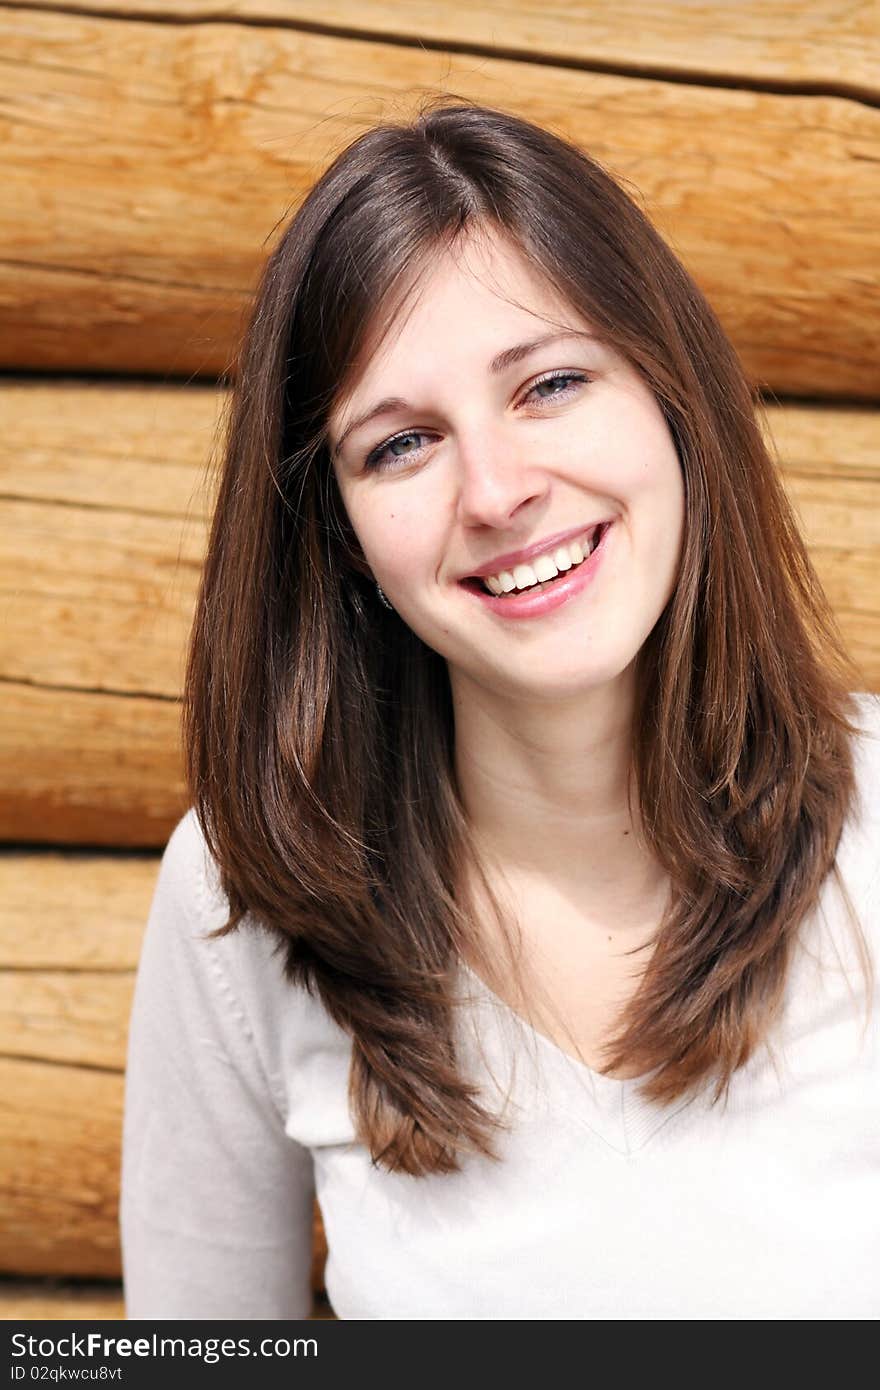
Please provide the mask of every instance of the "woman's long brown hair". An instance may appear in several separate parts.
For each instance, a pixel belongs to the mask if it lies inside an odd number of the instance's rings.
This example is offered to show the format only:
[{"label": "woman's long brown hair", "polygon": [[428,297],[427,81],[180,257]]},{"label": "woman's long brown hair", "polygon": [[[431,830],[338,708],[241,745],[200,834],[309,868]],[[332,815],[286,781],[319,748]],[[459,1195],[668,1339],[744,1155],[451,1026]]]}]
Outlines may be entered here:
[{"label": "woman's long brown hair", "polygon": [[328,455],[327,416],[377,332],[387,330],[423,271],[468,228],[499,229],[648,382],[666,418],[680,458],[686,494],[685,545],[676,591],[639,654],[631,777],[649,846],[675,887],[649,963],[606,1051],[608,1071],[651,1072],[642,1095],[668,1103],[712,1079],[717,1099],[771,1028],[780,1004],[797,933],[833,870],[853,912],[835,861],[842,828],[856,792],[851,694],[864,684],[845,648],[759,426],[756,404],[736,353],[696,284],[633,200],[601,166],[572,144],[511,114],[449,98],[434,98],[411,120],[372,127],[340,154],[304,199],[265,267],[237,361],[216,504],[188,659],[184,701],[184,738],[190,793],[230,907],[227,932],[249,915],[283,940],[286,978],[312,991],[353,1041],[349,1098],[359,1137],[382,1167],[415,1175],[458,1170],[462,1152],[490,1154],[500,1122],[459,1070],[453,1028],[456,965],[486,959],[472,906],[459,891],[470,837],[453,770],[454,724],[445,662],[381,604],[343,510]]}]

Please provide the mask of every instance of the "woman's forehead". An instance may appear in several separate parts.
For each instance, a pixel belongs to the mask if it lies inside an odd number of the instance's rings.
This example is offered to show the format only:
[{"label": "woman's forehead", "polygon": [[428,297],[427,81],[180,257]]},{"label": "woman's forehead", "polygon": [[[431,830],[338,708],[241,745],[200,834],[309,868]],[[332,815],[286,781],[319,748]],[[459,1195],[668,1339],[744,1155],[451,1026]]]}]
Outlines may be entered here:
[{"label": "woman's forehead", "polygon": [[[416,271],[394,285],[377,306],[356,347],[356,356],[340,386],[330,416],[337,422],[368,372],[381,370],[382,359],[390,354],[417,309],[448,285],[450,277],[463,276],[481,286],[500,306],[510,306],[510,319],[524,328],[554,327],[594,330],[579,310],[569,302],[511,238],[485,235],[436,248],[434,256],[426,256]],[[474,312],[484,317],[486,298],[474,302]]]}]

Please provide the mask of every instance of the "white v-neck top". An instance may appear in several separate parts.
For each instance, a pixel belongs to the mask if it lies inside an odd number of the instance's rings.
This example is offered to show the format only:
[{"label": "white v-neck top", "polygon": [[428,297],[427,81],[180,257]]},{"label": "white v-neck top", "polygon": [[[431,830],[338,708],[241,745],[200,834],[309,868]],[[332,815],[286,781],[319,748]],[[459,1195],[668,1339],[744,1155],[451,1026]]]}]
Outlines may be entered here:
[{"label": "white v-neck top", "polygon": [[[727,1105],[712,1106],[710,1090],[664,1108],[639,1097],[640,1080],[614,1081],[579,1063],[531,1029],[464,968],[460,980],[470,1000],[459,1027],[462,1066],[498,1107],[512,1082],[500,1162],[465,1156],[461,1173],[417,1178],[376,1169],[355,1137],[346,1097],[351,1043],[315,998],[285,982],[274,940],[250,921],[219,941],[201,938],[226,920],[225,903],[193,811],[179,822],[165,851],[143,943],[130,1026],[120,1211],[127,1315],[133,1319],[303,1318],[310,1310],[312,1203],[317,1192],[328,1240],[327,1291],[337,1316],[353,1319],[872,1319],[880,1315],[880,1068],[877,1007],[864,1030],[865,998],[855,947],[833,876],[827,879],[789,976],[785,1009],[771,1040],[734,1078]],[[864,928],[880,985],[880,697],[860,694],[859,795],[838,849],[838,864]]]}]

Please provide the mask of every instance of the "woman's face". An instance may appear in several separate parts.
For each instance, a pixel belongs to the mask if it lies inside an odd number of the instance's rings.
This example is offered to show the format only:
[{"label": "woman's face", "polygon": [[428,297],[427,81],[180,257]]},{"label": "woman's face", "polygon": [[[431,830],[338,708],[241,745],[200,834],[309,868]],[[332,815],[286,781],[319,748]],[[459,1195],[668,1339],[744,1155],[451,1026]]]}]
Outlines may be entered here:
[{"label": "woman's face", "polygon": [[[633,661],[674,591],[684,527],[684,488],[679,460],[665,419],[649,388],[622,357],[587,335],[586,325],[507,241],[487,234],[443,255],[360,376],[335,404],[329,423],[329,439],[339,491],[367,562],[395,610],[417,635],[448,662],[451,682],[471,680],[496,693],[542,700],[574,695],[620,677]],[[559,575],[542,590],[532,584],[524,597],[492,597],[473,576],[487,566],[505,588],[533,577],[507,555],[536,545]],[[580,563],[566,545],[605,520],[614,520],[594,558]],[[564,331],[565,335],[526,351],[512,349]],[[551,572],[535,559],[538,580]],[[367,422],[351,424],[375,410]]]}]

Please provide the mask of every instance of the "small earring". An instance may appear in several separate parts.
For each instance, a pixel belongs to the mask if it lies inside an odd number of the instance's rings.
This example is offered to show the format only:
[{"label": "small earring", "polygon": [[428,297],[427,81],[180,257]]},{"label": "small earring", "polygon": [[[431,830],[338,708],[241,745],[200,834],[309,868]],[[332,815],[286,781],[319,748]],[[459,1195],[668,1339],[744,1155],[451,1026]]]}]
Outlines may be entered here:
[{"label": "small earring", "polygon": [[393,605],[389,602],[380,585],[376,581],[376,587],[379,598],[385,607],[393,611]]}]

